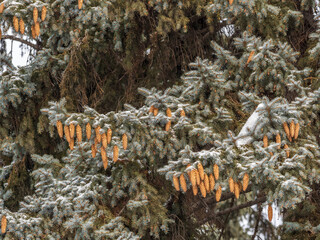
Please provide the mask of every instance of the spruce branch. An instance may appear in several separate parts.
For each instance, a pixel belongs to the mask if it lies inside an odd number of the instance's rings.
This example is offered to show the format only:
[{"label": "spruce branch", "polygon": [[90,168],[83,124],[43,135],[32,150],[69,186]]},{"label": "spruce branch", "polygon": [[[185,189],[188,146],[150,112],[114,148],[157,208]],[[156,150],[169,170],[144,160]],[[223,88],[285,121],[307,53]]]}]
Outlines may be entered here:
[{"label": "spruce branch", "polygon": [[25,44],[37,50],[41,50],[41,47],[39,45],[35,44],[32,43],[24,39],[19,38],[11,35],[2,35],[1,39],[8,39],[20,42]]}]

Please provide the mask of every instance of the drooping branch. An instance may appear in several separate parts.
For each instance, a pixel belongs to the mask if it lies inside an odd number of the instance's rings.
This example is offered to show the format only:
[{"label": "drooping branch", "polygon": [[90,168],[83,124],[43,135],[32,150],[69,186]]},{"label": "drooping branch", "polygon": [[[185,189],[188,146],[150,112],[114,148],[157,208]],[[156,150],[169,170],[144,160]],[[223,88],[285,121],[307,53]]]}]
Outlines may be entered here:
[{"label": "drooping branch", "polygon": [[35,44],[32,43],[24,39],[19,38],[11,35],[2,35],[1,39],[8,39],[16,41],[18,41],[27,45],[37,50],[41,50],[41,47],[39,45]]},{"label": "drooping branch", "polygon": [[262,203],[266,201],[267,200],[266,196],[264,196],[259,198],[258,198],[255,200],[250,201],[243,204],[239,205],[229,208],[226,209],[210,215],[204,219],[197,224],[202,225],[209,221],[214,219],[219,216],[220,216],[245,208],[252,206],[258,203]]}]

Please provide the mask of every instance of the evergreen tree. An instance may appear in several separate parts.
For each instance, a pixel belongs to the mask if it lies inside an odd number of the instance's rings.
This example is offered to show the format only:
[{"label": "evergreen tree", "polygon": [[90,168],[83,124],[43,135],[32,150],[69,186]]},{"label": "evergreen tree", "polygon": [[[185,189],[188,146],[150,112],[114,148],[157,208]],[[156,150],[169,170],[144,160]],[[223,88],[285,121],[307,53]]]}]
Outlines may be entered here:
[{"label": "evergreen tree", "polygon": [[[267,239],[320,239],[320,181],[320,31],[318,2],[305,0],[286,1],[156,0],[114,0],[110,1],[82,0],[2,0],[0,4],[0,164],[0,197],[1,239],[253,239],[262,234]],[[14,67],[11,53],[6,44],[7,40],[22,42],[22,51],[30,54],[28,65],[21,67]],[[277,214],[284,222],[277,229],[274,225]]]}]

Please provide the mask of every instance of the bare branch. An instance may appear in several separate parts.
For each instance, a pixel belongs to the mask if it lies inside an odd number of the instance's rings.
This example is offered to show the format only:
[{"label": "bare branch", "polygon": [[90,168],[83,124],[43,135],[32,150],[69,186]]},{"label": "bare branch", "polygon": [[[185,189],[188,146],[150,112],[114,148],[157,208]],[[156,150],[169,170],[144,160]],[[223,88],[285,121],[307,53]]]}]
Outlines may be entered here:
[{"label": "bare branch", "polygon": [[19,38],[11,35],[2,35],[1,39],[10,39],[16,41],[18,41],[27,45],[37,50],[41,50],[41,47],[39,45],[35,44],[32,43],[24,39]]}]

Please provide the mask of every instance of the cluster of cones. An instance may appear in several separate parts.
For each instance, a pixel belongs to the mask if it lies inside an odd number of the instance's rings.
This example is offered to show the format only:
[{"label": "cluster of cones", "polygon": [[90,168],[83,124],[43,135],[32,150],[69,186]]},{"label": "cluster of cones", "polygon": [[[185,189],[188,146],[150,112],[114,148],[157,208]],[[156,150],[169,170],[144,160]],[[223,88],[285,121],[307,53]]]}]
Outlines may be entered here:
[{"label": "cluster of cones", "polygon": [[[101,134],[100,131],[101,127],[97,126],[94,130],[95,133],[94,144],[91,145],[91,153],[93,158],[95,158],[98,151],[99,144],[101,144],[100,151],[103,162],[104,169],[106,169],[108,165],[108,160],[106,150],[109,144],[111,144],[112,136],[112,130],[109,128],[105,134],[105,132]],[[69,144],[70,149],[73,150],[75,141],[74,139],[76,134],[78,144],[82,142],[82,129],[80,125],[75,126],[74,124],[66,125],[64,127],[61,121],[57,121],[56,126],[61,139],[64,135]],[[92,128],[90,124],[91,123],[87,123],[85,127],[86,136],[87,140],[91,139],[92,132]],[[116,144],[113,147],[113,161],[116,162],[118,161],[119,153],[119,148]],[[122,145],[124,150],[126,150],[128,146],[128,139],[126,134],[122,134]]]},{"label": "cluster of cones", "polygon": [[[214,190],[215,185],[215,181],[219,179],[219,168],[217,164],[214,164],[213,169],[213,175],[212,173],[208,175],[204,170],[202,164],[198,162],[197,168],[187,172],[188,174],[189,180],[192,186],[193,194],[196,196],[198,193],[198,187],[200,190],[201,195],[205,198],[208,194]],[[249,182],[249,176],[246,172],[243,178],[243,183],[239,182],[234,182],[230,176],[229,183],[230,191],[234,193],[238,200],[241,190],[245,191],[247,189]],[[185,178],[183,173],[178,177],[173,175],[173,183],[176,190],[180,192],[180,186],[182,191],[187,192],[187,186]],[[222,192],[221,184],[216,191],[216,202],[220,201]],[[191,167],[189,163],[187,167]]]},{"label": "cluster of cones", "polygon": [[[149,113],[151,113],[155,116],[157,116],[159,111],[159,109],[155,107],[153,106],[155,105],[152,105],[149,110]],[[170,120],[166,123],[165,127],[165,131],[169,131],[171,126],[171,120]],[[166,111],[166,116],[171,118],[172,116],[172,112],[170,108],[167,108]],[[183,117],[187,116],[186,115],[184,110],[182,109],[180,112],[180,116]]]}]

